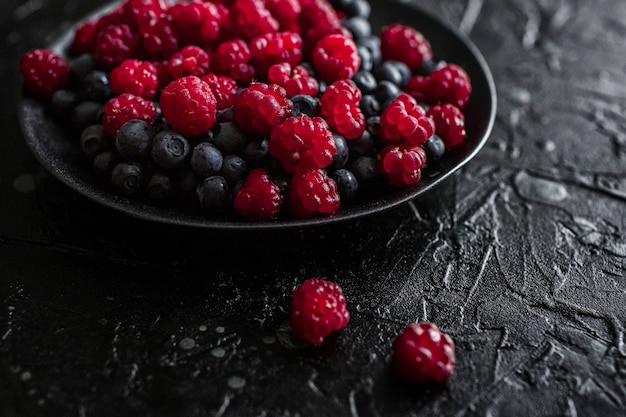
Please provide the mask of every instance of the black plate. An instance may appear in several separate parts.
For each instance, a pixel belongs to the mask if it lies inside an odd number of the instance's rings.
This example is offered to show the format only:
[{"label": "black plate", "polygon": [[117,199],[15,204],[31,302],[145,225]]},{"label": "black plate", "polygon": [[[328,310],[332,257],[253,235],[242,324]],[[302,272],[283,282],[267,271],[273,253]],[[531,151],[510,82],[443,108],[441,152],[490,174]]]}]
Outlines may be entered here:
[{"label": "black plate", "polygon": [[[436,58],[458,64],[466,70],[472,81],[473,92],[465,109],[467,138],[463,144],[446,153],[436,172],[429,172],[414,186],[396,190],[386,190],[370,200],[344,205],[334,215],[304,219],[282,219],[270,222],[253,222],[242,220],[217,220],[201,214],[187,213],[181,210],[156,206],[147,202],[120,197],[106,191],[99,186],[91,167],[82,157],[76,137],[69,137],[68,131],[47,115],[43,104],[25,94],[21,96],[20,111],[20,120],[25,139],[32,152],[42,165],[59,180],[83,195],[101,204],[141,219],[170,224],[212,229],[285,229],[324,225],[353,219],[390,209],[417,197],[434,188],[473,158],[487,141],[494,123],[496,107],[496,93],[491,73],[484,59],[478,50],[466,36],[431,13],[415,6],[388,0],[372,0],[372,25],[375,32],[385,25],[398,22],[415,27],[429,39]],[[64,50],[72,37],[69,32],[50,47],[60,51]]]}]

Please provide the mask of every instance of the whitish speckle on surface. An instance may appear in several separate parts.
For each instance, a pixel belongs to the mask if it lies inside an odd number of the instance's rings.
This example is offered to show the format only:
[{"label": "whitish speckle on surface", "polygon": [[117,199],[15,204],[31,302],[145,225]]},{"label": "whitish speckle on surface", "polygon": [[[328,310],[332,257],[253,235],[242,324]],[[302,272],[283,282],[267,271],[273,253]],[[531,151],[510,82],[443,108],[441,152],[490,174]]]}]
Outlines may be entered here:
[{"label": "whitish speckle on surface", "polygon": [[238,389],[242,388],[246,385],[246,381],[245,378],[238,376],[234,375],[236,376],[231,376],[227,381],[228,386],[233,389]]},{"label": "whitish speckle on surface", "polygon": [[219,333],[221,334],[225,332],[225,328],[223,326],[219,326],[215,328],[215,332]]},{"label": "whitish speckle on surface", "polygon": [[179,346],[183,349],[188,350],[194,348],[196,344],[195,341],[191,338],[184,338],[179,342]]},{"label": "whitish speckle on surface", "polygon": [[225,356],[226,352],[227,351],[223,348],[221,347],[217,347],[213,349],[210,352],[212,356],[213,356],[216,358],[222,358]]},{"label": "whitish speckle on surface", "polygon": [[568,193],[566,189],[563,185],[553,181],[532,176],[523,170],[515,176],[515,186],[519,194],[524,198],[534,201],[550,203],[554,203],[563,201],[568,197]]}]

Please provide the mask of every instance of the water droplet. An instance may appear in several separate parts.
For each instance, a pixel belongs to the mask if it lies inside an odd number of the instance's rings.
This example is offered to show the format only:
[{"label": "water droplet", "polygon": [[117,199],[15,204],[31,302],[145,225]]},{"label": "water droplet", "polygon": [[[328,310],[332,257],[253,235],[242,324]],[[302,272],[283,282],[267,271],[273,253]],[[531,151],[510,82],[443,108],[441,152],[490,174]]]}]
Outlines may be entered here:
[{"label": "water droplet", "polygon": [[27,381],[31,379],[32,377],[32,373],[28,371],[24,371],[21,375],[20,377],[21,381]]},{"label": "water droplet", "polygon": [[563,185],[553,181],[531,176],[527,173],[523,171],[516,175],[514,182],[518,193],[526,199],[541,202],[557,203],[564,200],[568,197],[568,193],[566,189]]},{"label": "water droplet", "polygon": [[211,355],[215,357],[216,358],[222,358],[226,355],[226,351],[224,348],[220,347],[216,347],[210,351]]},{"label": "water droplet", "polygon": [[15,309],[15,307],[13,306],[9,306],[7,307],[9,311],[14,311]]},{"label": "water droplet", "polygon": [[245,378],[238,376],[231,376],[227,381],[228,386],[233,389],[238,389],[242,388],[246,385],[246,381]]},{"label": "water droplet", "polygon": [[272,336],[266,336],[262,338],[263,342],[263,343],[268,344],[272,344],[276,342],[276,337]]},{"label": "water droplet", "polygon": [[542,150],[548,152],[552,152],[556,149],[556,145],[553,141],[549,140],[541,140],[537,142],[537,146]]},{"label": "water droplet", "polygon": [[208,329],[207,328],[205,325],[200,325],[199,327],[199,331],[204,332]]},{"label": "water droplet", "polygon": [[191,338],[184,338],[179,342],[179,346],[183,349],[188,350],[194,348],[196,344],[195,341]]},{"label": "water droplet", "polygon": [[36,187],[35,181],[34,177],[30,174],[22,174],[16,178],[13,182],[13,186],[14,190],[20,193],[29,193],[34,191]]},{"label": "water droplet", "polygon": [[215,332],[219,333],[221,334],[225,332],[225,328],[221,326],[219,326],[215,328]]}]

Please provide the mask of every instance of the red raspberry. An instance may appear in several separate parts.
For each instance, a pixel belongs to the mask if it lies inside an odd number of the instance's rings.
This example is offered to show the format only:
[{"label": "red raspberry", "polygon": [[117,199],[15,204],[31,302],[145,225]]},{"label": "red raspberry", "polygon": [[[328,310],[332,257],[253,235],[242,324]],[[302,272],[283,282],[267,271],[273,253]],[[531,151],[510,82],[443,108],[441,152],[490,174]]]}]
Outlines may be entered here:
[{"label": "red raspberry", "polygon": [[455,361],[454,343],[450,336],[442,332],[436,325],[426,322],[413,323],[404,328],[393,342],[392,347],[393,352],[391,363],[400,376],[409,382],[420,383],[435,381],[440,383],[444,382],[453,374]]},{"label": "red raspberry", "polygon": [[19,63],[19,71],[23,78],[27,88],[34,93],[44,97],[51,97],[54,92],[67,86],[69,78],[69,70],[67,62],[63,57],[48,49],[32,49],[21,56]]},{"label": "red raspberry", "polygon": [[194,45],[188,45],[172,55],[169,60],[168,67],[170,73],[174,79],[180,78],[191,75],[201,77],[209,73],[210,57],[208,53],[203,49]]},{"label": "red raspberry", "polygon": [[380,37],[381,41],[381,51],[383,60],[395,60],[405,63],[413,72],[417,70],[423,62],[432,58],[432,52],[430,44],[423,34],[411,27],[398,24],[394,24],[384,28],[381,33]]},{"label": "red raspberry", "polygon": [[270,83],[279,85],[285,89],[288,98],[301,94],[313,96],[317,95],[319,89],[319,85],[316,79],[310,76],[308,71],[303,66],[297,66],[293,67],[288,63],[281,63],[270,66],[268,73],[268,82]]},{"label": "red raspberry", "polygon": [[123,3],[116,8],[110,12],[103,15],[99,17],[96,21],[97,28],[98,32],[111,25],[118,25],[124,23],[122,18],[124,12],[123,7]]},{"label": "red raspberry", "polygon": [[415,98],[417,102],[424,103],[433,103],[435,100],[431,100],[429,88],[429,82],[430,80],[428,76],[419,75],[415,75],[410,78],[403,88],[405,92]]},{"label": "red raspberry", "polygon": [[319,168],[324,168],[331,164],[337,149],[333,136],[326,122],[320,117],[311,118],[305,115],[287,118],[282,124],[276,126],[272,131],[269,143],[269,151],[270,155],[277,158],[286,172],[293,173],[299,170],[313,170]]},{"label": "red raspberry", "polygon": [[167,86],[170,82],[174,80],[174,79],[170,73],[168,68],[169,60],[159,60],[157,61],[152,61],[152,63],[156,69],[157,73],[158,85],[158,89],[160,90]]},{"label": "red raspberry", "polygon": [[126,93],[113,98],[106,103],[104,107],[104,115],[102,119],[102,124],[105,130],[111,137],[115,138],[118,130],[126,121],[137,119],[145,121],[152,124],[157,113],[157,110],[153,102],[132,94]]},{"label": "red raspberry", "polygon": [[324,213],[334,213],[339,209],[340,203],[340,198],[335,181],[327,175],[326,171],[322,169],[308,171],[304,170],[297,173],[291,178],[288,191],[288,204],[291,214],[299,218],[304,218],[312,216],[315,212]]},{"label": "red raspberry", "polygon": [[435,124],[435,133],[441,137],[447,149],[449,149],[462,143],[466,139],[465,122],[464,116],[459,108],[451,104],[445,104],[441,106],[436,105],[429,108],[427,112],[427,115],[432,118]]},{"label": "red raspberry", "polygon": [[356,139],[362,135],[366,126],[366,119],[360,109],[359,104],[361,97],[361,92],[353,81],[349,80],[339,80],[329,86],[321,97],[320,100],[321,111],[332,130],[348,139]]},{"label": "red raspberry", "polygon": [[329,2],[325,0],[300,0],[301,4],[301,12],[299,16],[299,23],[301,28],[305,31],[317,26],[334,27],[340,27],[340,21],[335,10]]},{"label": "red raspberry", "polygon": [[343,35],[336,34],[326,36],[317,42],[312,54],[312,62],[321,79],[329,83],[342,79],[350,79],[358,70],[361,64],[356,45],[353,40]]},{"label": "red raspberry", "polygon": [[158,85],[157,69],[151,62],[130,59],[124,61],[118,66],[113,69],[110,74],[110,85],[112,92],[118,95],[125,93],[130,93],[148,100],[152,100],[155,96]]},{"label": "red raspberry", "polygon": [[380,151],[379,156],[379,171],[387,180],[392,185],[398,187],[403,187],[409,185],[415,184],[421,179],[421,168],[425,165],[426,159],[426,154],[423,148],[419,146],[407,145],[389,145]]},{"label": "red raspberry", "polygon": [[171,55],[179,50],[180,43],[175,32],[175,28],[166,12],[159,12],[152,10],[146,10],[139,18],[139,32],[144,54],[151,60],[158,60],[169,59]]},{"label": "red raspberry", "polygon": [[97,21],[86,21],[78,26],[78,27],[74,32],[71,48],[72,52],[77,54],[90,53],[94,52],[95,48],[96,37],[99,29]]},{"label": "red raspberry", "polygon": [[251,63],[255,68],[258,75],[266,75],[269,68],[275,64],[285,62],[291,65],[295,65],[301,62],[303,42],[301,38],[297,33],[291,32],[280,32],[276,33],[267,33],[256,37],[250,41],[249,46],[251,57]]},{"label": "red raspberry", "polygon": [[229,23],[232,30],[245,39],[249,40],[257,36],[267,33],[277,32],[280,27],[278,22],[265,7],[263,0],[236,0],[230,9]]},{"label": "red raspberry", "polygon": [[280,30],[285,31],[300,32],[300,26],[298,22],[298,18],[302,9],[299,0],[265,0],[265,6],[271,14],[278,22],[280,26]]},{"label": "red raspberry", "polygon": [[325,37],[329,35],[342,35],[350,39],[351,35],[350,32],[342,26],[335,26],[325,23],[313,27],[304,31],[302,35],[304,43],[303,54],[306,60],[312,61],[313,52],[318,42]]},{"label": "red raspberry", "polygon": [[210,73],[205,76],[201,79],[208,84],[217,101],[217,109],[221,110],[229,107],[234,104],[238,90],[236,81],[229,77],[217,75]]},{"label": "red raspberry", "polygon": [[132,32],[129,26],[125,24],[120,24],[116,25],[110,25],[100,31],[97,35],[96,39],[95,56],[98,63],[105,69],[110,70],[125,60],[135,57],[138,40],[138,36]]},{"label": "red raspberry", "polygon": [[318,346],[323,342],[324,338],[333,332],[345,328],[349,322],[350,316],[346,306],[346,301],[341,288],[338,284],[324,279],[309,278],[293,291],[290,318],[290,327],[294,336],[299,339]]},{"label": "red raspberry", "polygon": [[381,126],[379,130],[379,137],[384,143],[395,144],[403,144],[419,146],[426,142],[434,133],[435,127],[433,120],[426,115],[426,111],[409,94],[403,93],[391,102],[383,112],[380,118]]},{"label": "red raspberry", "polygon": [[205,132],[215,124],[217,115],[217,102],[208,84],[195,76],[187,76],[178,79],[170,83],[163,91],[160,98],[160,104],[163,115],[167,121],[172,127],[183,135],[196,136]]},{"label": "red raspberry", "polygon": [[273,127],[283,122],[291,113],[294,104],[287,98],[285,90],[280,86],[273,84],[255,83],[240,91],[237,96],[233,108],[233,116],[234,120],[244,132],[253,133],[259,133],[264,136],[268,136],[271,132]]},{"label": "red raspberry", "polygon": [[222,13],[218,7],[210,2],[192,1],[188,3],[177,3],[170,7],[169,14],[171,18],[177,34],[182,44],[187,45],[192,44],[205,46],[218,38],[219,32],[223,22],[223,18]]},{"label": "red raspberry", "polygon": [[281,193],[278,185],[271,181],[265,169],[258,168],[250,171],[245,181],[235,195],[234,203],[234,208],[237,213],[247,218],[254,220],[268,220],[277,216],[282,208],[284,202],[284,198]]},{"label": "red raspberry", "polygon": [[251,60],[250,51],[246,42],[241,39],[234,39],[221,43],[216,49],[211,58],[212,66],[212,70],[219,75],[225,75],[230,77],[241,83],[249,84],[255,77],[255,71],[253,67],[247,63]]},{"label": "red raspberry", "polygon": [[471,93],[471,82],[469,77],[464,69],[454,64],[448,64],[432,72],[429,76],[429,87],[430,93],[436,103],[449,103],[454,105],[461,109],[465,107]]},{"label": "red raspberry", "polygon": [[140,25],[140,21],[146,13],[162,14],[166,6],[159,0],[126,0],[121,6],[121,21],[129,26],[134,31],[138,31]]}]

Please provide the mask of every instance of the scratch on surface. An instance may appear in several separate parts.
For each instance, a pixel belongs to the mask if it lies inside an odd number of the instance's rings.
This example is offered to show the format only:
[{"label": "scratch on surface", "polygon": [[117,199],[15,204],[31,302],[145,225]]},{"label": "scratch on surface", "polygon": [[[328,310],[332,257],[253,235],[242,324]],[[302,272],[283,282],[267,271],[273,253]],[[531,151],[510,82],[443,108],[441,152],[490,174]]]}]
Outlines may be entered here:
[{"label": "scratch on surface", "polygon": [[352,417],[359,417],[359,414],[356,405],[355,396],[356,394],[356,390],[351,390],[349,394],[350,413]]},{"label": "scratch on surface", "polygon": [[223,401],[220,407],[217,412],[216,411],[215,417],[222,417],[225,413],[230,404],[231,398],[229,395],[225,395],[223,399]]},{"label": "scratch on surface", "polygon": [[490,258],[493,251],[493,245],[490,245],[488,249],[483,258],[483,262],[482,262],[480,270],[468,295],[463,306],[461,308],[461,323],[464,318],[464,313],[470,301],[473,297],[477,289],[483,275],[486,269],[486,266]]},{"label": "scratch on surface", "polygon": [[459,25],[459,30],[465,34],[469,34],[472,30],[475,25],[483,5],[484,0],[468,0],[467,6],[462,17],[461,21]]}]

